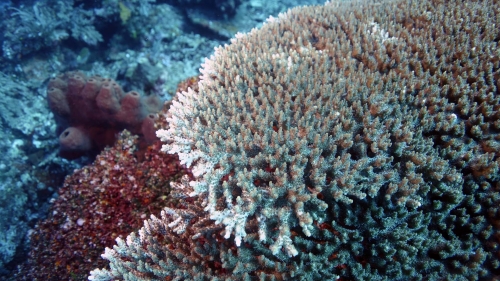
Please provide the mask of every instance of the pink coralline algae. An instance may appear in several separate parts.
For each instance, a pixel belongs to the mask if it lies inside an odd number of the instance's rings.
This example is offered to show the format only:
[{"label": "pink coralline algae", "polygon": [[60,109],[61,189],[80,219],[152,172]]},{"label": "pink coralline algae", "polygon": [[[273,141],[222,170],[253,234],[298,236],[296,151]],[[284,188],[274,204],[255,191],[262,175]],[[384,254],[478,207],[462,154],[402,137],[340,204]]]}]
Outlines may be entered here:
[{"label": "pink coralline algae", "polygon": [[155,114],[161,107],[161,103],[156,96],[141,96],[136,90],[124,93],[121,87],[113,80],[96,76],[88,77],[80,71],[64,73],[50,80],[47,90],[47,99],[50,107],[56,118],[58,126],[60,149],[60,155],[65,158],[72,159],[85,155],[95,155],[105,147],[113,144],[117,135],[121,130],[126,129],[133,133],[141,136],[141,141],[151,144],[156,140],[154,124]]},{"label": "pink coralline algae", "polygon": [[49,213],[49,217],[37,225],[31,236],[32,245],[28,260],[18,269],[14,280],[86,280],[89,271],[96,266],[103,266],[107,263],[99,257],[106,247],[113,245],[115,237],[123,236],[140,227],[149,214],[158,213],[164,206],[175,205],[173,201],[167,200],[170,189],[170,183],[186,173],[179,164],[177,157],[159,153],[160,147],[158,143],[149,146],[144,153],[139,154],[137,149],[138,139],[125,130],[118,138],[114,147],[105,149],[96,159],[93,165],[77,170],[74,174],[67,178]]}]

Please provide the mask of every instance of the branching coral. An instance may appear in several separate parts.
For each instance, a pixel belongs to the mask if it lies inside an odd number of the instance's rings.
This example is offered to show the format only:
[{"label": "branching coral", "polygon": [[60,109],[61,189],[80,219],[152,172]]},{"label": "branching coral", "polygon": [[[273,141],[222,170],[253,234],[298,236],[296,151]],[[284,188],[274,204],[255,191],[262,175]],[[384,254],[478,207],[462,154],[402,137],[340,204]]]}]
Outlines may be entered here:
[{"label": "branching coral", "polygon": [[[162,151],[178,155],[182,163],[192,168],[194,180],[176,185],[177,191],[194,204],[193,208],[205,224],[210,217],[212,224],[199,226],[184,209],[165,209],[160,217],[152,217],[137,234],[131,234],[103,255],[110,263],[110,270],[93,270],[90,280],[185,280],[336,280],[452,280],[461,278],[489,280],[500,275],[498,203],[500,199],[499,152],[500,132],[500,55],[498,45],[499,4],[494,1],[427,1],[414,2],[355,3],[333,2],[321,6],[297,8],[268,21],[261,29],[235,36],[230,45],[219,47],[203,66],[199,89],[178,94],[167,115],[168,126],[157,132],[165,143]],[[194,251],[186,252],[184,243],[189,243]]]}]

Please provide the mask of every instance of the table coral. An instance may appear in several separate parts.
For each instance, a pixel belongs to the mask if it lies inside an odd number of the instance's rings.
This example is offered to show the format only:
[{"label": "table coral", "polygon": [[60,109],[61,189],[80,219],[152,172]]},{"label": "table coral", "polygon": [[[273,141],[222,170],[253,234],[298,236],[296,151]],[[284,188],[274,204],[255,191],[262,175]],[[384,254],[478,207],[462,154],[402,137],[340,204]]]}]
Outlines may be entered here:
[{"label": "table coral", "polygon": [[155,128],[151,126],[151,120],[161,107],[161,101],[154,95],[145,97],[134,91],[124,93],[120,86],[112,79],[106,79],[98,76],[88,77],[83,73],[77,71],[62,74],[50,80],[47,89],[47,99],[50,107],[56,117],[59,128],[60,155],[69,159],[95,154],[107,146],[112,145],[117,135],[121,130],[126,129],[135,134],[139,134],[148,143],[154,142],[154,132]]}]

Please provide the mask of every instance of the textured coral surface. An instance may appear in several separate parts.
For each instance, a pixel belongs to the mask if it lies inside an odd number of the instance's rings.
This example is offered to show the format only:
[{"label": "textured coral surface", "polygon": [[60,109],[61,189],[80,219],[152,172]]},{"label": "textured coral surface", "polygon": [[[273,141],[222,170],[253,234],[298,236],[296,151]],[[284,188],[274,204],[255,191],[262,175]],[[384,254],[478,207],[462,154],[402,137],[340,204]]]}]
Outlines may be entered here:
[{"label": "textured coral surface", "polygon": [[[329,200],[351,204],[354,200],[377,196],[381,188],[389,205],[405,205],[411,209],[420,206],[432,187],[459,196],[464,174],[457,171],[466,167],[473,171],[471,176],[481,182],[489,178],[497,179],[498,163],[494,153],[498,145],[498,99],[494,82],[499,58],[490,55],[497,43],[487,41],[482,47],[480,64],[469,58],[463,59],[464,69],[457,69],[456,61],[451,65],[446,64],[446,56],[455,57],[455,53],[429,57],[460,37],[449,36],[437,48],[424,40],[439,30],[426,29],[424,23],[415,27],[408,25],[408,15],[398,14],[392,27],[381,19],[365,22],[353,15],[345,21],[338,19],[338,24],[330,23],[325,11],[305,9],[302,13],[278,18],[260,33],[237,37],[229,47],[218,49],[215,56],[205,64],[199,93],[192,91],[181,94],[171,109],[170,129],[158,132],[167,143],[163,149],[170,153],[177,153],[200,179],[193,185],[195,193],[208,193],[208,210],[212,218],[227,225],[227,236],[234,232],[237,245],[246,234],[244,229],[247,217],[267,221],[263,226],[276,224],[283,232],[271,247],[275,254],[283,246],[291,257],[297,253],[291,244],[286,245],[290,235],[288,228],[299,225],[306,236],[311,236],[314,220],[323,223],[321,215]],[[451,145],[478,152],[475,160],[458,163],[459,153],[453,154],[448,150]],[[292,29],[281,37],[255,44],[260,36],[267,38],[280,33],[280,27]],[[307,14],[314,15],[307,34],[299,23],[307,23]],[[445,83],[455,76],[470,82],[452,85]],[[486,79],[467,72],[469,68],[480,68]],[[489,38],[494,35],[494,29],[489,29],[482,37]],[[292,212],[295,217],[276,216]],[[244,57],[236,53],[238,49],[244,50]],[[339,38],[328,43],[324,38]],[[479,106],[466,99],[476,99]],[[219,198],[224,198],[225,204],[219,204]],[[259,233],[264,241],[267,233]],[[419,9],[430,9],[423,4]],[[476,95],[468,95],[472,89]]]},{"label": "textured coral surface", "polygon": [[215,53],[203,66],[199,89],[180,93],[167,114],[169,126],[157,132],[165,143],[163,151],[179,155],[181,162],[191,167],[195,180],[184,180],[175,186],[175,193],[194,202],[185,208],[165,208],[160,216],[149,219],[138,233],[131,234],[103,255],[110,263],[110,270],[93,270],[90,280],[337,280],[492,280],[500,275],[499,247],[500,159],[500,64],[498,24],[500,20],[500,5],[493,1],[390,1],[364,5],[334,2],[322,6],[296,8],[269,21],[261,29],[237,35],[230,45],[217,48]]},{"label": "textured coral surface", "polygon": [[31,235],[32,249],[28,259],[11,280],[86,280],[87,273],[98,264],[103,265],[103,260],[99,258],[105,246],[111,245],[116,237],[123,236],[136,229],[141,225],[147,214],[157,213],[167,204],[166,200],[170,190],[169,182],[181,176],[183,169],[179,166],[177,157],[159,154],[159,144],[150,146],[144,154],[137,160],[137,138],[126,132],[121,134],[115,146],[104,151],[98,156],[93,165],[77,170],[73,175],[67,178],[64,185],[59,192],[60,196],[55,201],[50,211],[49,218],[39,223]]}]

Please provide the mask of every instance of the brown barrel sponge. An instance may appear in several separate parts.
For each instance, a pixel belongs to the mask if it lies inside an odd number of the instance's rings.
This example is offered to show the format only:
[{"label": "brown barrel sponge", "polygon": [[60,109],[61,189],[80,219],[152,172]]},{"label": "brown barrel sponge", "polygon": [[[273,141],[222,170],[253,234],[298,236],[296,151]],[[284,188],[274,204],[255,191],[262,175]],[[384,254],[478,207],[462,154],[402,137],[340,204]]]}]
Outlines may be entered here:
[{"label": "brown barrel sponge", "polygon": [[156,132],[155,123],[158,117],[154,114],[148,114],[144,119],[142,122],[141,127],[141,131],[147,144],[152,144],[157,140],[159,140],[157,136],[156,137]]},{"label": "brown barrel sponge", "polygon": [[57,88],[64,92],[68,91],[67,90],[67,84],[65,76],[61,74],[49,80],[49,82],[47,88],[49,89],[55,87],[53,88]]},{"label": "brown barrel sponge", "polygon": [[61,151],[83,152],[91,150],[92,146],[92,143],[87,133],[83,130],[79,128],[75,127],[69,127],[60,134],[59,139],[60,147]]},{"label": "brown barrel sponge", "polygon": [[87,81],[87,82],[83,88],[81,93],[81,97],[87,100],[89,100],[94,101],[98,93],[99,93],[102,81],[102,78],[98,77],[90,77]]},{"label": "brown barrel sponge", "polygon": [[98,108],[107,113],[115,113],[119,111],[120,109],[120,105],[119,100],[116,95],[115,90],[112,85],[111,83],[105,82],[102,86],[100,91],[96,98],[96,101]]},{"label": "brown barrel sponge", "polygon": [[141,97],[139,93],[135,91],[131,91],[126,94],[121,101],[121,105],[120,112],[116,116],[117,120],[122,123],[126,125],[133,125],[140,124],[142,118],[141,113]]},{"label": "brown barrel sponge", "polygon": [[[57,132],[63,132],[60,137],[60,156],[69,159],[74,159],[84,155],[92,156],[108,145],[112,145],[118,132],[126,129],[135,134],[143,135],[142,130],[143,119],[149,114],[153,114],[159,111],[161,103],[157,97],[142,97],[137,91],[132,91],[125,94],[119,84],[112,79],[95,76],[87,77],[83,72],[71,71],[57,76],[49,81],[47,89],[47,99],[49,106],[56,116],[58,127]],[[155,130],[152,126],[149,130]]]},{"label": "brown barrel sponge", "polygon": [[52,87],[47,90],[47,98],[49,106],[53,113],[59,115],[63,117],[66,117],[70,115],[70,110],[67,99],[66,100],[66,95],[63,91],[58,88],[54,87]]},{"label": "brown barrel sponge", "polygon": [[79,96],[81,91],[84,87],[86,83],[86,80],[84,75],[78,72],[71,74],[70,76],[69,74],[67,86],[68,88],[68,95],[71,96]]}]

